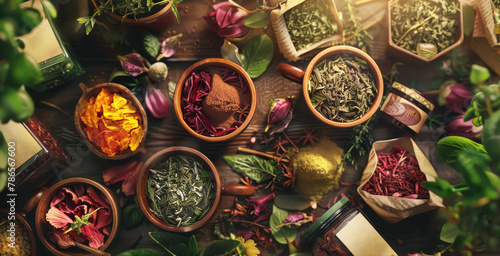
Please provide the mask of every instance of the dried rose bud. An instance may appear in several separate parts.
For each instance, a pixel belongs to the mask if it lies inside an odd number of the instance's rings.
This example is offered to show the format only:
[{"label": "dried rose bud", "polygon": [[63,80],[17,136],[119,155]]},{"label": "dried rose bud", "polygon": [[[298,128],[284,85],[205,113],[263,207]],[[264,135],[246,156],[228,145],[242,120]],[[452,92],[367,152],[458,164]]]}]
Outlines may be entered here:
[{"label": "dried rose bud", "polygon": [[286,129],[292,118],[293,114],[293,109],[294,97],[290,96],[284,99],[270,100],[270,111],[268,115],[268,123],[265,129],[266,133],[271,127],[271,134],[276,133],[282,132]]},{"label": "dried rose bud", "polygon": [[161,91],[161,90],[154,88],[152,85],[148,84],[146,94],[145,100],[146,106],[148,110],[154,117],[159,118],[163,118],[169,115],[170,114],[170,110],[168,102],[166,98]]},{"label": "dried rose bud", "polygon": [[180,39],[183,35],[182,33],[178,34],[178,35],[166,38],[161,44],[160,50],[160,54],[158,55],[157,60],[158,61],[163,58],[168,58],[172,56],[177,50],[180,46]]},{"label": "dried rose bud", "polygon": [[464,121],[464,115],[462,114],[463,115],[458,115],[454,120],[447,124],[446,123],[445,129],[448,133],[449,136],[460,136],[468,138],[474,140],[478,140],[481,135],[483,127],[484,126],[480,126],[478,127],[474,126],[472,120]]},{"label": "dried rose bud", "polygon": [[119,55],[117,57],[121,63],[122,66],[124,71],[134,77],[139,75],[143,73],[143,72],[147,72],[147,68],[145,66],[145,61],[143,57],[140,54],[136,53],[131,53],[123,56]]},{"label": "dried rose bud", "polygon": [[249,28],[244,25],[244,21],[248,15],[248,13],[227,1],[212,5],[213,9],[208,15],[203,16],[207,22],[211,30],[215,32],[221,37],[225,38],[229,38],[240,37],[245,35],[249,32]]},{"label": "dried rose bud", "polygon": [[257,216],[266,208],[268,203],[273,199],[274,199],[275,195],[276,194],[272,193],[270,194],[258,197],[254,197],[249,199],[248,200],[254,208],[254,212]]},{"label": "dried rose bud", "polygon": [[470,103],[472,98],[474,95],[469,91],[465,85],[457,83],[453,83],[448,85],[445,84],[441,86],[438,101],[441,106],[444,105],[449,109],[457,113],[461,113],[464,109],[468,107]]}]

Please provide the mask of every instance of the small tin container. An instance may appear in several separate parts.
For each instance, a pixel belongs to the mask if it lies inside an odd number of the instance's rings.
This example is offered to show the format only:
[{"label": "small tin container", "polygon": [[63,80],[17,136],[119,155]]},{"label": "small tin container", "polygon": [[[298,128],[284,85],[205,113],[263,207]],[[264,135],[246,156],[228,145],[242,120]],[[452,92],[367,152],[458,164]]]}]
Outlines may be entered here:
[{"label": "small tin container", "polygon": [[413,135],[418,134],[426,121],[430,112],[434,109],[434,105],[426,99],[417,91],[406,87],[398,82],[394,82],[384,103],[381,108],[381,112],[383,117],[397,127]]},{"label": "small tin container", "polygon": [[378,256],[397,256],[397,254],[375,229],[364,214],[357,208],[348,207],[349,198],[342,198],[319,218],[304,234],[302,238],[303,247],[310,251],[316,256],[328,255],[365,256],[373,255],[376,251]]}]

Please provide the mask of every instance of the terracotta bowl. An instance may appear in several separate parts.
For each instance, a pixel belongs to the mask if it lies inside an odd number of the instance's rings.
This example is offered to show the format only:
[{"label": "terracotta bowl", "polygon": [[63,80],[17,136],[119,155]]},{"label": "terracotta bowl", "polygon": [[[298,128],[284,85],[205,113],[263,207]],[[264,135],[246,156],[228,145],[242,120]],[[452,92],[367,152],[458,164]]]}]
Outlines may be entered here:
[{"label": "terracotta bowl", "polygon": [[[143,166],[137,180],[136,192],[139,205],[146,218],[158,227],[171,232],[189,232],[198,229],[210,220],[216,212],[221,200],[221,195],[244,196],[254,195],[255,187],[243,185],[222,185],[222,181],[218,171],[214,164],[203,154],[195,149],[180,146],[178,147],[172,147],[159,151],[148,159]],[[216,183],[216,191],[213,205],[205,216],[197,222],[189,226],[178,227],[164,222],[151,212],[147,198],[146,191],[147,181],[150,174],[150,169],[167,159],[170,156],[175,154],[181,154],[192,157],[203,163],[204,168],[210,172],[212,176],[212,180]]]},{"label": "terracotta bowl", "polygon": [[[105,83],[99,84],[91,88],[86,87],[84,84],[80,83],[83,94],[79,100],[75,110],[74,121],[78,132],[83,139],[90,150],[98,156],[105,159],[116,160],[127,158],[141,151],[144,147],[144,142],[147,134],[148,126],[147,115],[142,105],[129,89],[119,84],[113,83]],[[141,117],[142,120],[141,125],[144,131],[144,136],[140,143],[139,147],[135,151],[131,151],[130,148],[121,153],[111,156],[106,154],[97,146],[94,143],[90,142],[84,129],[87,126],[81,121],[80,117],[82,112],[90,98],[99,94],[104,87],[112,93],[117,93],[132,103],[137,109],[138,113]]]},{"label": "terracotta bowl", "polygon": [[[257,94],[252,80],[244,69],[232,62],[221,58],[209,58],[200,61],[192,65],[184,71],[177,83],[176,90],[175,88],[173,103],[176,116],[182,126],[188,133],[201,140],[209,142],[221,142],[231,140],[241,133],[250,123],[255,113],[257,105]],[[185,121],[183,117],[182,104],[182,92],[186,79],[190,77],[192,72],[206,69],[209,68],[228,68],[237,72],[248,86],[251,97],[250,108],[248,115],[242,125],[234,131],[226,135],[214,137],[202,135],[193,130]]]},{"label": "terracotta bowl", "polygon": [[106,239],[103,246],[98,249],[103,252],[111,243],[116,236],[120,225],[121,213],[116,197],[110,189],[103,185],[95,181],[84,178],[69,178],[59,182],[50,187],[43,195],[36,209],[35,224],[38,236],[44,246],[52,253],[56,255],[66,255],[71,256],[84,255],[88,255],[88,253],[79,248],[73,247],[62,249],[56,244],[52,242],[49,235],[50,225],[46,220],[46,214],[50,208],[50,202],[59,190],[64,187],[70,187],[78,185],[92,186],[103,195],[104,200],[108,202],[111,208],[112,214],[112,219],[110,235]]},{"label": "terracotta bowl", "polygon": [[165,4],[164,7],[151,15],[141,18],[136,19],[130,18],[124,18],[111,12],[107,13],[111,18],[119,22],[137,29],[143,29],[155,31],[157,30],[164,29],[166,25],[177,19],[171,10],[171,5],[169,2],[166,6]]},{"label": "terracotta bowl", "polygon": [[430,58],[426,58],[419,56],[419,55],[397,45],[395,43],[392,39],[391,20],[391,7],[399,1],[404,1],[402,0],[392,0],[388,2],[387,8],[388,24],[387,22],[388,36],[388,43],[389,41],[388,52],[389,54],[394,56],[416,64],[424,64],[432,61],[436,59],[445,54],[462,43],[464,39],[463,22],[463,9],[461,1],[455,0],[450,0],[458,3],[460,10],[458,14],[458,23],[457,30],[455,34],[455,42],[447,48],[438,53]]},{"label": "terracotta bowl", "polygon": [[[14,215],[15,217],[16,222],[21,224],[26,230],[28,234],[31,246],[31,256],[35,256],[37,255],[36,250],[36,242],[35,237],[30,225],[22,215],[16,212]],[[7,209],[0,209],[0,216],[7,216],[10,211]],[[2,228],[8,229],[11,221],[9,220],[7,223],[2,226]],[[3,237],[2,239],[2,243],[10,243],[10,241],[5,239],[7,239],[7,237]],[[19,227],[16,226],[15,229],[16,236],[19,235],[18,231]]]},{"label": "terracotta bowl", "polygon": [[[378,109],[382,99],[384,87],[382,75],[378,66],[375,62],[369,55],[357,48],[349,46],[333,46],[322,51],[313,58],[308,65],[305,71],[289,64],[281,63],[277,66],[277,70],[287,78],[298,83],[302,83],[303,87],[303,93],[307,106],[314,116],[325,124],[335,127],[352,127],[360,124],[368,120]],[[320,62],[328,57],[337,55],[339,54],[347,54],[355,56],[366,61],[369,68],[373,73],[377,90],[377,94],[373,103],[369,110],[359,119],[349,122],[337,122],[330,120],[325,117],[318,111],[314,107],[310,100],[308,89],[308,82],[315,66]]]}]

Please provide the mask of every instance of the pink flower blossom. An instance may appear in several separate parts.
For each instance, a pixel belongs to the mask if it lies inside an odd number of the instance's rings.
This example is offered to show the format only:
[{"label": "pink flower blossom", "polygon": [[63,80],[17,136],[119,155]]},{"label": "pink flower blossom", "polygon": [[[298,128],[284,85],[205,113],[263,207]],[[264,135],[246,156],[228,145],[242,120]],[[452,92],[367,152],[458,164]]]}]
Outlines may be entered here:
[{"label": "pink flower blossom", "polygon": [[89,242],[89,246],[97,249],[101,247],[104,243],[104,235],[100,233],[98,229],[91,225],[86,225],[81,228],[81,230],[83,235]]},{"label": "pink flower blossom", "polygon": [[248,15],[245,11],[231,4],[231,3],[227,1],[212,5],[213,9],[208,15],[203,16],[209,25],[210,29],[217,33],[219,36],[224,38],[239,37],[243,36],[249,32],[249,28],[244,25],[244,21]]},{"label": "pink flower blossom", "polygon": [[46,219],[50,224],[56,228],[62,228],[69,224],[72,224],[74,221],[67,215],[55,207],[53,207],[49,209],[49,210],[46,214]]},{"label": "pink flower blossom", "polygon": [[297,213],[292,213],[285,218],[283,222],[286,223],[297,223],[299,221],[304,219],[305,218],[303,214]]},{"label": "pink flower blossom", "polygon": [[473,96],[473,94],[469,91],[465,85],[457,83],[454,83],[440,88],[440,92],[438,102],[454,112],[459,113],[463,112],[463,109],[467,108],[469,105]]},{"label": "pink flower blossom", "polygon": [[270,102],[270,107],[271,105],[270,111],[268,115],[268,123],[265,129],[266,133],[270,127],[272,131],[271,134],[276,133],[282,132],[285,130],[292,119],[293,115],[293,97],[288,97],[284,99],[272,100]]},{"label": "pink flower blossom", "polygon": [[255,215],[259,216],[262,211],[266,208],[268,203],[273,199],[274,199],[275,195],[276,194],[272,193],[270,194],[258,197],[254,197],[249,199],[248,200],[253,207],[254,207],[254,211]]},{"label": "pink flower blossom", "polygon": [[477,127],[473,125],[472,120],[466,121],[467,122],[463,122],[464,116],[463,114],[457,116],[454,120],[447,124],[446,123],[445,129],[448,133],[448,135],[453,136],[460,136],[468,138],[474,140],[478,140],[482,132],[483,126]]}]

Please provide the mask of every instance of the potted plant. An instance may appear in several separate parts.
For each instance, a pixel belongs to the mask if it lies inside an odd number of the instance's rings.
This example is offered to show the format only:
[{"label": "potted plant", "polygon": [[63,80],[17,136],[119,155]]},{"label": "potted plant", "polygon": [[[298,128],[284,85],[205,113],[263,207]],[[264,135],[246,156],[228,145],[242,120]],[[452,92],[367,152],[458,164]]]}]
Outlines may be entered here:
[{"label": "potted plant", "polygon": [[182,2],[182,0],[100,0],[99,5],[95,0],[91,0],[95,9],[93,15],[79,18],[78,21],[85,25],[87,36],[92,30],[96,23],[102,25],[104,24],[98,21],[97,22],[97,17],[104,13],[105,14],[117,21],[128,25],[151,30],[155,30],[162,27],[169,22],[172,14],[176,17],[177,21],[180,22],[179,14],[175,4]]}]

